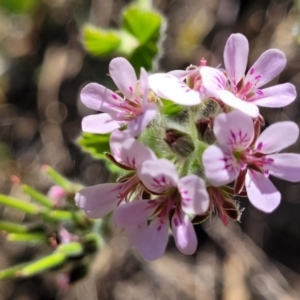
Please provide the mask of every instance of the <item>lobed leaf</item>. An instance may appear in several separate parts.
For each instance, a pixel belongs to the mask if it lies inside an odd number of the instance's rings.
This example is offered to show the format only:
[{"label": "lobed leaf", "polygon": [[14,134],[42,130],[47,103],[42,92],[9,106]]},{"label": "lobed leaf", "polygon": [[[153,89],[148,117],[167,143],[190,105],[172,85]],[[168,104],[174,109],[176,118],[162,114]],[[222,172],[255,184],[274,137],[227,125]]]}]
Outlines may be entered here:
[{"label": "lobed leaf", "polygon": [[98,134],[86,133],[82,133],[80,137],[78,138],[77,142],[79,146],[80,146],[82,150],[90,154],[93,158],[98,159],[105,160],[107,168],[108,168],[110,172],[114,173],[118,173],[122,170],[114,164],[108,160],[106,159],[105,152],[109,152],[110,148],[109,144],[110,134]]},{"label": "lobed leaf", "polygon": [[117,31],[110,30],[106,30],[99,28],[97,28],[91,25],[86,25],[83,29],[83,42],[85,47],[90,54],[97,56],[106,56],[111,54],[117,50],[121,42],[121,39]]}]

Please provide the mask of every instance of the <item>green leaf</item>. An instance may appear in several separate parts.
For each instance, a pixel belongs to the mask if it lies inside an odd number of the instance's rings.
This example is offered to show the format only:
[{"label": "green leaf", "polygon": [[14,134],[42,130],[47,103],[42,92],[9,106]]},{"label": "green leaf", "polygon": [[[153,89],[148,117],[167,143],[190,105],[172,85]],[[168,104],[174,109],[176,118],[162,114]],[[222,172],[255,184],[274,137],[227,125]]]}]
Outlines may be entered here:
[{"label": "green leaf", "polygon": [[83,29],[83,42],[88,52],[96,56],[106,56],[111,54],[117,50],[121,42],[121,39],[117,31],[110,30],[106,30],[99,28],[97,28],[91,25],[86,25]]},{"label": "green leaf", "polygon": [[57,252],[52,254],[34,262],[29,264],[22,269],[18,272],[18,276],[28,277],[45,271],[51,269],[61,266],[65,261],[67,257],[65,253],[64,253]]},{"label": "green leaf", "polygon": [[44,170],[47,174],[52,180],[55,183],[60,186],[66,191],[72,193],[74,192],[74,184],[66,178],[60,174],[48,165],[45,165],[43,168]]},{"label": "green leaf", "polygon": [[122,29],[118,31],[121,39],[121,42],[118,49],[118,53],[119,53],[124,56],[129,57],[130,57],[136,48],[140,45],[138,39],[132,35],[132,34],[125,30]]},{"label": "green leaf", "polygon": [[158,46],[161,37],[162,27],[164,21],[162,16],[158,13],[152,10],[146,9],[142,9],[136,5],[130,5],[123,13],[122,28],[127,31],[135,37],[136,37],[139,42],[139,46],[135,49],[129,57],[129,60],[132,64],[137,72],[139,72],[141,67],[143,67],[147,70],[153,69],[152,68],[153,61],[158,53]]},{"label": "green leaf", "polygon": [[150,10],[152,7],[152,0],[136,0],[135,3],[136,6],[142,9],[146,9]]},{"label": "green leaf", "polygon": [[110,134],[102,134],[82,133],[82,134],[77,141],[77,142],[81,148],[85,151],[89,153],[95,158],[102,159],[105,157],[104,153],[110,151],[109,138],[110,140]]},{"label": "green leaf", "polygon": [[120,173],[121,169],[117,166],[111,162],[106,159],[105,152],[111,151],[110,150],[109,141],[110,137],[110,134],[102,134],[82,133],[82,135],[78,138],[77,142],[79,146],[80,146],[82,150],[90,154],[93,158],[97,159],[101,159],[106,161],[106,165],[110,172],[115,173]]},{"label": "green leaf", "polygon": [[28,231],[28,228],[26,226],[9,222],[1,221],[0,222],[0,230],[3,231],[11,233],[24,233]]},{"label": "green leaf", "polygon": [[173,116],[177,114],[183,110],[183,107],[179,105],[178,105],[171,101],[170,100],[162,99],[163,106],[161,112],[162,110],[162,113],[168,116]]},{"label": "green leaf", "polygon": [[0,194],[0,204],[2,204],[19,210],[29,214],[38,214],[41,210],[39,207],[35,205],[24,201],[19,199]]},{"label": "green leaf", "polygon": [[122,27],[134,36],[139,40],[140,44],[143,44],[149,41],[159,30],[162,23],[162,17],[157,13],[151,10],[143,10],[136,6],[132,5],[125,9],[123,13]]},{"label": "green leaf", "polygon": [[23,192],[24,192],[30,196],[36,201],[46,207],[51,208],[52,206],[52,202],[50,198],[42,194],[33,188],[27,185],[23,184],[22,187]]},{"label": "green leaf", "polygon": [[46,243],[48,238],[48,237],[41,233],[11,233],[7,235],[6,236],[7,240],[13,242],[33,242]]}]

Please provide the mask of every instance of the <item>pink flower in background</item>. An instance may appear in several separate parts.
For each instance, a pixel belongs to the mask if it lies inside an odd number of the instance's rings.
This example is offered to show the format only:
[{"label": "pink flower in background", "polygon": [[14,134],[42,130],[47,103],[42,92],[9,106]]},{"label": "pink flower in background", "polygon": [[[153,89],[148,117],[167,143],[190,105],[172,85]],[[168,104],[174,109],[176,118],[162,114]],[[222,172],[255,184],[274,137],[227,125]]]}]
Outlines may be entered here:
[{"label": "pink flower in background", "polygon": [[[114,213],[114,218],[117,224],[126,229],[129,236],[129,240],[140,250],[141,254],[145,259],[152,260],[156,259],[163,255],[167,246],[169,227],[169,222],[171,222],[171,227],[177,247],[183,254],[192,254],[196,251],[197,243],[196,235],[188,214],[200,215],[206,212],[209,207],[209,200],[204,181],[196,175],[191,175],[181,178],[178,175],[175,166],[169,161],[165,159],[158,159],[145,161],[137,171],[140,179],[147,191],[158,196],[153,200],[142,200],[142,199],[119,206]],[[147,223],[149,219],[151,219],[149,226]]]},{"label": "pink flower in background", "polygon": [[86,116],[82,121],[82,130],[86,132],[97,133],[103,134],[108,133],[123,126],[128,124],[133,136],[139,135],[148,125],[153,119],[157,112],[157,107],[155,103],[148,102],[148,75],[142,67],[139,83],[134,70],[130,63],[125,58],[119,57],[114,59],[110,63],[109,70],[110,75],[124,97],[123,98],[116,93],[97,83],[90,83],[83,88],[81,94],[81,100],[87,107],[105,113]]},{"label": "pink flower in background", "polygon": [[57,208],[59,208],[64,207],[66,198],[67,198],[67,193],[62,187],[58,186],[52,186],[49,190],[47,194],[47,195],[53,202],[53,206]]},{"label": "pink flower in background", "polygon": [[246,37],[241,34],[232,34],[227,40],[224,51],[224,62],[226,71],[226,75],[218,69],[207,67],[202,67],[200,71],[202,79],[202,88],[204,93],[208,96],[214,97],[221,100],[226,104],[239,110],[247,114],[252,117],[257,117],[259,113],[257,106],[270,107],[282,107],[286,106],[296,99],[296,91],[294,86],[290,83],[286,83],[263,89],[259,89],[269,82],[282,72],[286,65],[286,59],[284,54],[280,51],[276,49],[269,49],[262,54],[253,65],[245,76],[245,71],[247,66],[249,47]]},{"label": "pink flower in background", "polygon": [[134,138],[130,136],[128,131],[123,132],[117,130],[112,133],[110,138],[111,158],[117,165],[125,170],[133,171],[128,174],[123,176],[117,183],[105,183],[85,188],[78,192],[75,197],[75,201],[77,206],[85,211],[86,214],[91,218],[100,218],[106,215],[110,212],[115,209],[115,207],[123,201],[128,201],[132,195],[143,191],[142,187],[140,187],[140,183],[138,175],[136,174],[136,170],[144,161],[156,159],[155,154],[147,147],[139,142]]},{"label": "pink flower in background", "polygon": [[60,244],[67,244],[72,242],[77,241],[79,240],[79,236],[72,234],[64,227],[62,226],[61,225],[58,233]]},{"label": "pink flower in background", "polygon": [[217,140],[217,144],[209,146],[204,152],[202,158],[206,177],[213,186],[221,186],[229,183],[237,179],[245,178],[244,184],[250,201],[255,207],[265,212],[271,212],[279,205],[281,197],[280,194],[269,178],[269,174],[282,179],[293,182],[300,182],[300,154],[286,153],[276,153],[296,142],[299,134],[299,129],[295,123],[288,121],[275,123],[264,130],[258,138],[254,142],[254,129],[252,119],[240,111],[233,111],[227,114],[223,113],[216,117],[213,130]]}]

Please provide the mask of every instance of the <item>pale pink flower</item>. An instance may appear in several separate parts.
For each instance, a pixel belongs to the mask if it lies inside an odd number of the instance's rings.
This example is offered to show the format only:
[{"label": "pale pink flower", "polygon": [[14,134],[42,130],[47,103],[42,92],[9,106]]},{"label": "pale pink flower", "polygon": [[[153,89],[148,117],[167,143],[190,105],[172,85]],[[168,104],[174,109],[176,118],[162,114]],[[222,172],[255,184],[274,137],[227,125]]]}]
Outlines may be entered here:
[{"label": "pale pink flower", "polygon": [[108,183],[100,184],[82,189],[76,194],[75,199],[76,204],[79,208],[83,209],[90,218],[100,218],[106,215],[113,210],[123,201],[129,201],[133,194],[144,191],[140,186],[140,182],[136,170],[144,161],[156,159],[155,154],[147,147],[139,142],[128,133],[127,131],[123,132],[117,130],[112,132],[110,139],[110,146],[112,154],[110,155],[110,159],[114,161],[117,165],[125,170],[132,171],[122,177],[121,177],[117,183]]},{"label": "pale pink flower", "polygon": [[202,99],[199,91],[191,88],[182,80],[192,72],[188,71],[182,71],[182,73],[178,71],[178,73],[161,73],[153,74],[149,76],[149,86],[154,93],[161,98],[173,101],[174,103],[186,106],[192,106],[201,104]]},{"label": "pale pink flower", "polygon": [[47,194],[47,195],[53,202],[53,206],[57,208],[59,208],[64,207],[66,198],[68,197],[67,193],[62,187],[58,186],[52,186],[49,190]]},{"label": "pale pink flower", "polygon": [[270,49],[264,52],[257,60],[245,76],[248,58],[249,46],[246,37],[241,34],[232,34],[227,41],[224,50],[224,62],[226,71],[226,75],[220,70],[205,66],[200,69],[202,80],[202,91],[207,96],[222,100],[225,104],[242,111],[252,117],[257,117],[259,113],[257,106],[270,107],[282,107],[286,106],[296,99],[296,91],[294,85],[287,83],[277,85],[263,89],[259,89],[276,77],[286,67],[286,59],[284,53],[276,49]]},{"label": "pale pink flower", "polygon": [[280,194],[269,178],[269,174],[279,178],[293,182],[300,182],[300,155],[291,153],[276,153],[296,142],[299,134],[299,130],[296,124],[290,121],[280,122],[271,125],[261,133],[261,135],[255,140],[254,128],[252,118],[237,110],[226,114],[222,113],[216,117],[213,130],[218,144],[209,146],[204,152],[202,158],[206,177],[213,186],[221,186],[229,183],[237,179],[236,183],[243,187],[240,181],[245,177],[245,186],[250,202],[259,209],[265,212],[271,212],[279,205],[281,197]]},{"label": "pale pink flower", "polygon": [[76,241],[80,240],[78,239],[80,238],[76,235],[70,233],[64,226],[60,226],[59,232],[58,233],[60,244],[66,244]]},{"label": "pale pink flower", "polygon": [[[174,165],[169,161],[165,159],[158,159],[145,161],[138,170],[138,174],[141,181],[147,190],[152,194],[157,195],[155,199],[151,200],[146,200],[142,199],[119,206],[114,212],[114,219],[118,225],[125,228],[129,236],[129,240],[140,250],[141,254],[145,259],[152,260],[156,259],[163,255],[167,246],[169,227],[171,227],[177,248],[184,254],[192,254],[196,251],[197,245],[197,238],[188,214],[200,215],[206,212],[209,207],[209,200],[204,181],[196,175],[189,175],[180,179]],[[151,219],[150,224],[147,226],[147,221]]]},{"label": "pale pink flower", "polygon": [[148,75],[142,67],[139,83],[134,70],[130,63],[125,58],[119,57],[114,59],[110,62],[109,69],[110,75],[124,97],[119,96],[117,92],[114,92],[99,84],[95,83],[91,83],[85,86],[81,92],[81,100],[87,107],[105,113],[93,115],[83,118],[82,123],[82,130],[86,132],[97,133],[103,134],[108,133],[123,126],[128,124],[129,128],[134,136],[139,135],[148,125],[154,118],[157,112],[157,107],[155,103],[148,102]]}]

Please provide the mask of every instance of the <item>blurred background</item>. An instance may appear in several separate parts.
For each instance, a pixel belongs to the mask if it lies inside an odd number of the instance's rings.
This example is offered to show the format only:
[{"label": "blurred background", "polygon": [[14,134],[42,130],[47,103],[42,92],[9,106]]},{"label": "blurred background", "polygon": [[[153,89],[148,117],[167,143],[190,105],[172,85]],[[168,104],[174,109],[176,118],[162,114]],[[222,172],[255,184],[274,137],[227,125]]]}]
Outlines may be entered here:
[{"label": "blurred background", "polygon": [[[91,185],[106,181],[109,175],[103,163],[82,152],[75,143],[81,132],[81,118],[91,112],[80,103],[79,95],[82,87],[92,81],[113,87],[107,74],[109,61],[113,57],[99,58],[88,55],[83,47],[81,29],[87,22],[103,28],[118,28],[122,9],[131,2],[126,0],[0,0],[0,191],[5,194],[17,196],[18,191],[11,182],[12,174],[43,192],[51,186],[41,170],[42,165],[48,164],[71,179],[86,185]],[[114,236],[98,255],[89,275],[66,290],[61,289],[51,274],[37,276],[27,279],[16,279],[0,282],[0,300],[65,299],[170,299],[229,300],[300,299],[300,185],[274,180],[282,194],[283,200],[280,206],[274,213],[267,215],[258,211],[243,200],[241,204],[245,208],[240,224],[230,224],[227,229],[214,218],[196,227],[199,242],[198,253],[188,258],[177,251],[171,238],[165,257],[153,262],[144,262],[136,250],[130,248],[122,231],[113,228]],[[288,63],[282,74],[271,83],[292,82],[300,91],[300,0],[153,0],[153,6],[166,17],[167,23],[162,54],[155,70],[169,71],[173,69],[184,69],[190,64],[197,64],[203,56],[213,68],[223,63],[223,49],[228,36],[234,32],[243,33],[249,39],[250,47],[249,67],[262,52],[270,48],[278,48],[286,54]],[[36,248],[29,244],[9,244],[0,234],[0,270],[18,262],[32,259],[36,253]],[[300,98],[284,109],[262,109],[267,124],[282,120],[291,120],[300,125]],[[25,215],[0,206],[0,218],[16,220],[21,223]],[[299,141],[287,150],[299,153]]]}]

